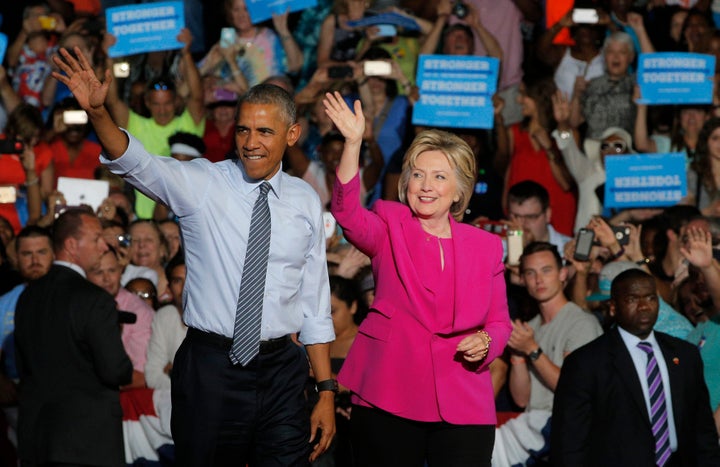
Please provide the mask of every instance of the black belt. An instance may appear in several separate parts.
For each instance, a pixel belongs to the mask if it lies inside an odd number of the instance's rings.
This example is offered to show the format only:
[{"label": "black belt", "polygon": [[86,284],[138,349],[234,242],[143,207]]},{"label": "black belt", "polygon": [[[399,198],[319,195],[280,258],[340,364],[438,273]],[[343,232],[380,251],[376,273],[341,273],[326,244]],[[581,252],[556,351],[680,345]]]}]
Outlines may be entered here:
[{"label": "black belt", "polygon": [[[232,339],[221,335],[196,329],[189,327],[187,333],[187,338],[204,344],[219,348],[228,351],[232,348]],[[292,341],[289,334],[278,338],[260,341],[259,348],[259,354],[269,354],[280,350]]]}]

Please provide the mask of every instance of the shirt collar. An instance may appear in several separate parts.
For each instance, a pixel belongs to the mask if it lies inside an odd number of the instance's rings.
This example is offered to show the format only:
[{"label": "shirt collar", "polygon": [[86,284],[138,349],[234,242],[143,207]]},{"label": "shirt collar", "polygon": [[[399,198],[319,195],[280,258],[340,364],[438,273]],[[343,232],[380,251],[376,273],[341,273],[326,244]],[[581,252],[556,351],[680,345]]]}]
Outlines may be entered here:
[{"label": "shirt collar", "polygon": [[256,180],[249,178],[245,172],[241,161],[238,159],[236,162],[237,167],[240,169],[243,179],[247,183],[243,183],[241,187],[242,194],[248,195],[257,189],[263,181],[268,181],[272,188],[271,192],[275,193],[276,197],[280,198],[281,194],[282,182],[281,184],[282,178],[283,168],[281,163],[280,169],[270,180]]},{"label": "shirt collar", "polygon": [[630,333],[619,326],[618,327],[619,333],[625,344],[628,349],[632,349],[637,348],[637,344],[640,342],[648,342],[652,345],[654,349],[658,349],[659,347],[653,331],[651,330],[650,334],[646,338],[642,339]]},{"label": "shirt collar", "polygon": [[79,265],[72,263],[60,260],[56,260],[55,259],[54,264],[70,268],[71,269],[78,273],[82,276],[87,279],[86,273],[85,272]]}]

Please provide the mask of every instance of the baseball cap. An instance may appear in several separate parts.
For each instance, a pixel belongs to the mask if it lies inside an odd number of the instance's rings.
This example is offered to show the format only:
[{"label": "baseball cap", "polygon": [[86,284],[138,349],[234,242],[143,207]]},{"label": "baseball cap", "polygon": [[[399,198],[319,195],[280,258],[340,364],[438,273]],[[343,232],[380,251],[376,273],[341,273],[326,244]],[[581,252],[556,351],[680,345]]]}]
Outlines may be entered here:
[{"label": "baseball cap", "polygon": [[611,285],[613,280],[620,274],[625,271],[632,269],[642,269],[636,263],[629,261],[613,261],[602,267],[599,278],[599,291],[590,295],[585,299],[588,301],[603,301],[611,299]]}]

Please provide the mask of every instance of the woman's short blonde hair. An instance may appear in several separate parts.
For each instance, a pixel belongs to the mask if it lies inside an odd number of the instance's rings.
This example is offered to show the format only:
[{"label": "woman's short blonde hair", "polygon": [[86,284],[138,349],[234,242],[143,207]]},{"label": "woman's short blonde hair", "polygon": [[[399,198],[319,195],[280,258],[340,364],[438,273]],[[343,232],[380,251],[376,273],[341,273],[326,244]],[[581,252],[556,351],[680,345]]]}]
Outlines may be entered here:
[{"label": "woman's short blonde hair", "polygon": [[407,205],[407,189],[412,171],[420,154],[429,151],[440,151],[446,156],[456,176],[458,200],[451,205],[450,212],[457,221],[461,221],[473,192],[477,174],[475,157],[469,145],[462,139],[454,134],[439,130],[426,130],[417,135],[408,149],[404,157],[400,179],[398,183],[400,201]]}]

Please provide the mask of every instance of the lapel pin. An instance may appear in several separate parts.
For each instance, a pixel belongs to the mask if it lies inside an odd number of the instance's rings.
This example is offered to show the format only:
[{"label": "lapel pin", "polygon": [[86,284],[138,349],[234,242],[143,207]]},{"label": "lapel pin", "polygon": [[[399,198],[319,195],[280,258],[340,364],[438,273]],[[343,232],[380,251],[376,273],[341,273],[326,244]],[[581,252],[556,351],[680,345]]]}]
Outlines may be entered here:
[{"label": "lapel pin", "polygon": [[679,358],[675,357],[672,360],[675,365],[679,365]]}]

